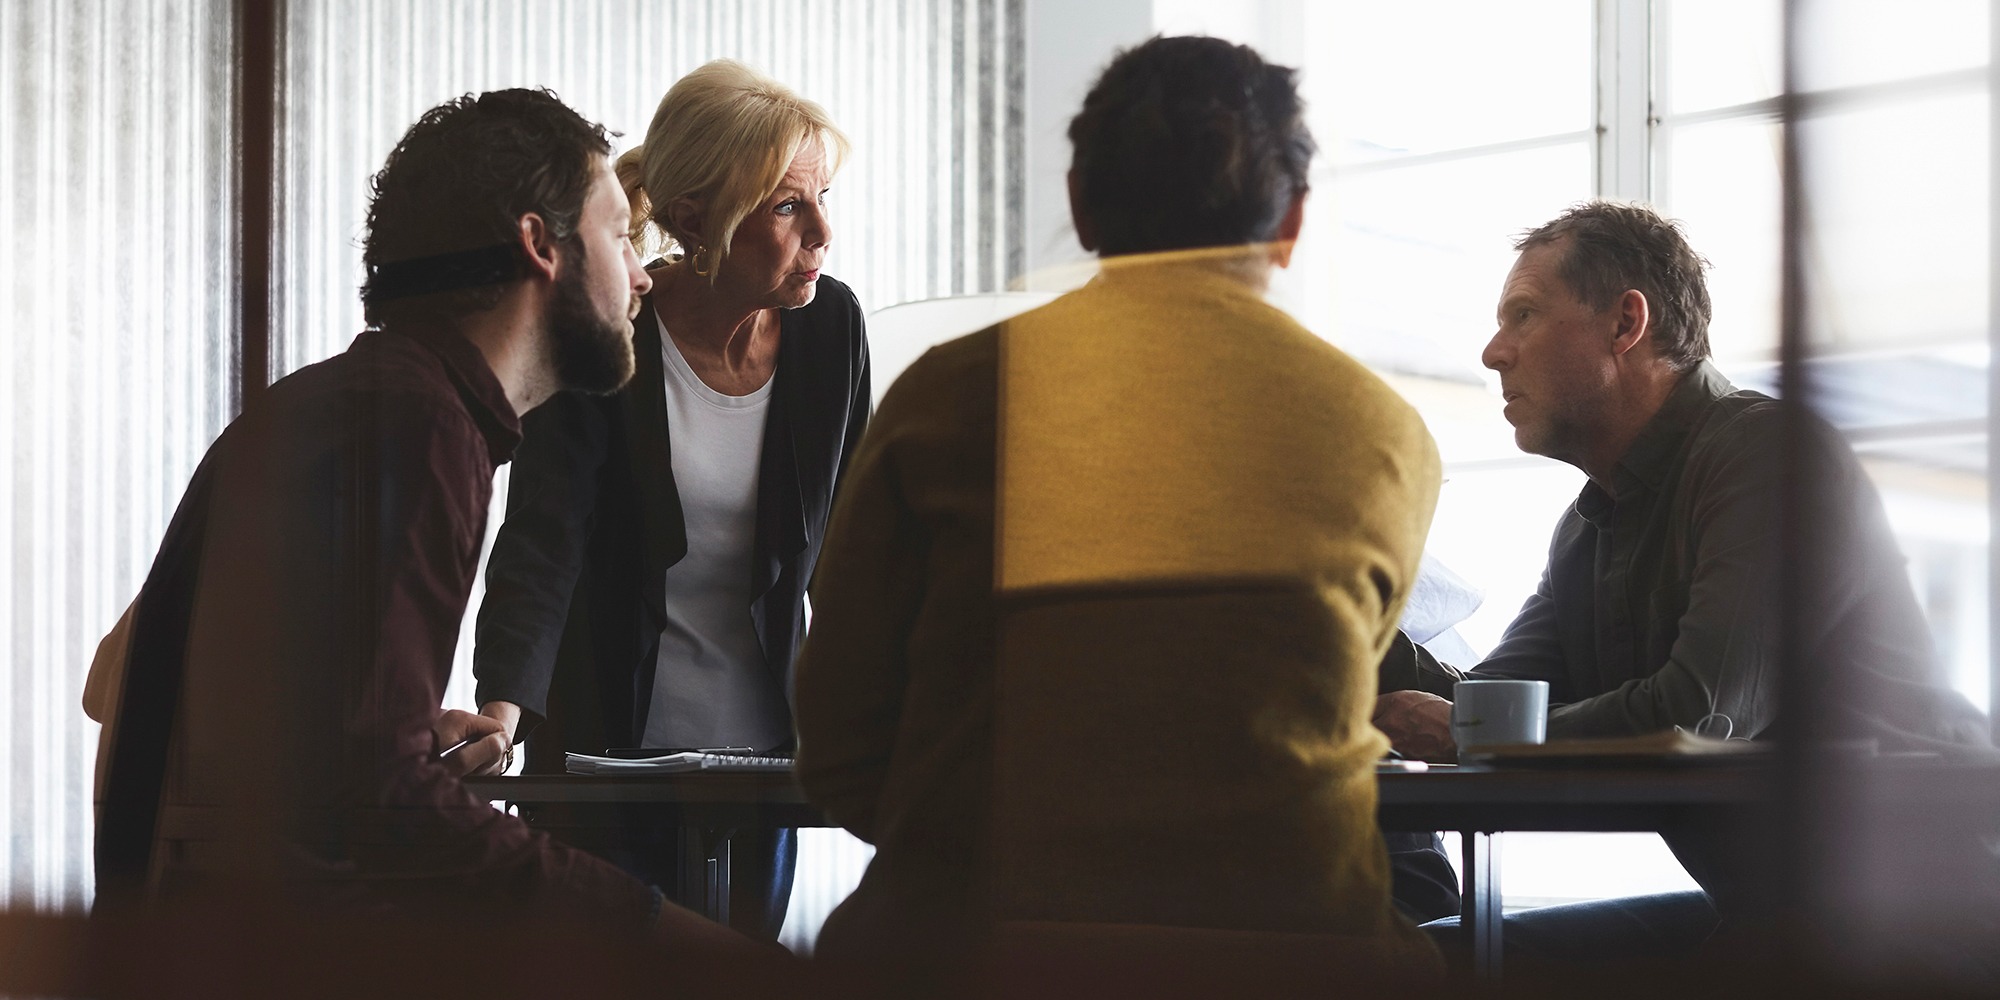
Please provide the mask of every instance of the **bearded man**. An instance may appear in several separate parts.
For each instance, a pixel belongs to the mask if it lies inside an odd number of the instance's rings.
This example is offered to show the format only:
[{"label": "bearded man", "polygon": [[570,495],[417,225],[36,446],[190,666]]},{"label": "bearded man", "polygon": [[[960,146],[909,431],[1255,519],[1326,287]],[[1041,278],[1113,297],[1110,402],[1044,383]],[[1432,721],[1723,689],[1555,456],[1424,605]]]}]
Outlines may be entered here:
[{"label": "bearded man", "polygon": [[633,927],[662,921],[699,936],[726,941],[725,932],[664,904],[658,891],[585,854],[554,843],[466,792],[457,778],[508,754],[501,725],[470,713],[439,710],[484,537],[494,472],[520,441],[520,416],[564,389],[610,393],[632,375],[631,319],[650,282],[625,238],[629,207],[610,167],[608,135],[545,91],[511,90],[459,98],[430,110],[408,131],[374,179],[364,256],[367,328],[344,353],[291,374],[254,401],[209,450],[183,498],[132,615],[130,657],[110,757],[96,849],[102,902],[275,895],[318,912],[583,916]]}]

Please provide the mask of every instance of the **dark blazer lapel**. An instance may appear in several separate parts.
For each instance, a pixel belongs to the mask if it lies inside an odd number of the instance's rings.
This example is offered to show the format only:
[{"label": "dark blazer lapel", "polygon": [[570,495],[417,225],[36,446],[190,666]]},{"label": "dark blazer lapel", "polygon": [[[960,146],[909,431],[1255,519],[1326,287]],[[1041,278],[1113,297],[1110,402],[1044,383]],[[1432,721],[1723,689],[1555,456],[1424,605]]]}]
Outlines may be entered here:
[{"label": "dark blazer lapel", "polygon": [[665,628],[664,573],[686,555],[688,545],[684,515],[673,474],[665,395],[662,332],[650,295],[645,298],[640,318],[634,322],[635,371],[630,384],[617,398],[628,434],[631,479],[638,491],[643,552],[641,580],[637,581],[645,605],[652,617],[652,632]]},{"label": "dark blazer lapel", "polygon": [[[806,336],[799,332],[793,310],[781,314],[781,339],[760,461],[756,527],[751,570],[753,626],[763,645],[767,663],[782,674],[789,663],[774,663],[767,630],[769,593],[787,568],[794,565],[807,543],[802,488],[796,460],[795,415],[810,411],[806,393],[811,377],[802,354]],[[789,660],[790,650],[784,650],[781,658]]]}]

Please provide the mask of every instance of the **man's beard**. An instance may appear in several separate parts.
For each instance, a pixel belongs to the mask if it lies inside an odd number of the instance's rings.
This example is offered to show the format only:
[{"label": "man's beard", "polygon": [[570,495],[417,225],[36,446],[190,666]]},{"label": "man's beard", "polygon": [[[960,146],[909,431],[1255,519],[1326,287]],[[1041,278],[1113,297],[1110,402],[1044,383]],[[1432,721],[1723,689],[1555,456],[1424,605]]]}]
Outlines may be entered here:
[{"label": "man's beard", "polygon": [[546,318],[552,365],[560,387],[595,394],[607,394],[622,388],[633,374],[635,363],[629,325],[622,320],[605,321],[595,310],[586,289],[582,269],[571,269],[556,282]]}]

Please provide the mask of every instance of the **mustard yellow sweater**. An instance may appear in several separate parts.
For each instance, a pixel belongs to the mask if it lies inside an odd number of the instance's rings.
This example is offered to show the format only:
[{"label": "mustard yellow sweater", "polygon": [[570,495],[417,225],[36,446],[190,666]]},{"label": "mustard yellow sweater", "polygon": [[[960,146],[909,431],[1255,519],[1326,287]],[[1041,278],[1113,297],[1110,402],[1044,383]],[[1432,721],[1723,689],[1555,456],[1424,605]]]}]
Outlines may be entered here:
[{"label": "mustard yellow sweater", "polygon": [[1375,825],[1374,761],[1388,744],[1369,724],[1379,662],[1414,577],[1440,484],[1437,451],[1418,417],[1389,387],[1225,272],[1201,263],[1113,264],[1088,286],[1032,313],[930,351],[890,389],[843,481],[813,590],[814,622],[796,671],[800,778],[812,800],[879,851],[862,884],[822,932],[824,954],[898,951],[999,918],[1319,932],[1410,941],[1415,932],[1390,909],[1385,855]]}]

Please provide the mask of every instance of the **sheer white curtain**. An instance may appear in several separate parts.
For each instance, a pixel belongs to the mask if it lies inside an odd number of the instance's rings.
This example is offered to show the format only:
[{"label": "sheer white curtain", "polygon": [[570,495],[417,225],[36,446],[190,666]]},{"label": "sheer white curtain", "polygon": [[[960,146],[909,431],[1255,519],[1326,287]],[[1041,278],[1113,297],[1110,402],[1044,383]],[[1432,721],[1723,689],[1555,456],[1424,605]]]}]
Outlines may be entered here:
[{"label": "sheer white curtain", "polygon": [[0,6],[0,264],[0,320],[9,326],[0,355],[0,461],[12,478],[0,495],[0,558],[10,570],[0,584],[0,717],[9,749],[0,760],[0,823],[8,834],[0,854],[0,906],[68,910],[85,905],[91,890],[91,771],[97,727],[82,715],[79,699],[88,658],[140,582],[192,467],[234,410],[236,359],[230,100],[230,4],[224,0],[76,3],[69,0],[10,0]]},{"label": "sheer white curtain", "polygon": [[[237,341],[230,0],[8,0],[0,5],[0,233],[0,274],[11,331],[0,354],[0,459],[14,476],[0,496],[0,552],[11,569],[0,590],[0,716],[10,751],[0,761],[0,818],[8,834],[0,868],[0,907],[52,909],[84,906],[92,896],[90,778],[97,728],[80,713],[79,694],[94,645],[138,587],[195,462],[237,409]],[[403,129],[424,109],[456,94],[508,86],[543,86],[638,143],[660,97],[679,75],[714,57],[738,57],[821,102],[854,141],[855,153],[834,184],[835,249],[827,269],[853,286],[865,307],[1003,287],[1022,270],[1022,0],[289,0],[283,4],[271,377],[342,351],[362,324],[356,293],[368,180]],[[463,649],[452,698],[469,698]]]},{"label": "sheer white curtain", "polygon": [[620,149],[640,143],[660,97],[679,76],[716,57],[740,59],[822,104],[854,143],[853,156],[834,180],[830,201],[835,237],[827,271],[853,286],[867,311],[913,299],[1002,288],[1022,267],[1020,98],[1021,0],[437,0],[421,4],[343,0],[289,0],[281,118],[280,317],[273,376],[339,351],[360,327],[358,238],[364,216],[366,182],[406,126],[423,110],[456,94],[513,86],[548,86],[581,113],[623,133]]}]

